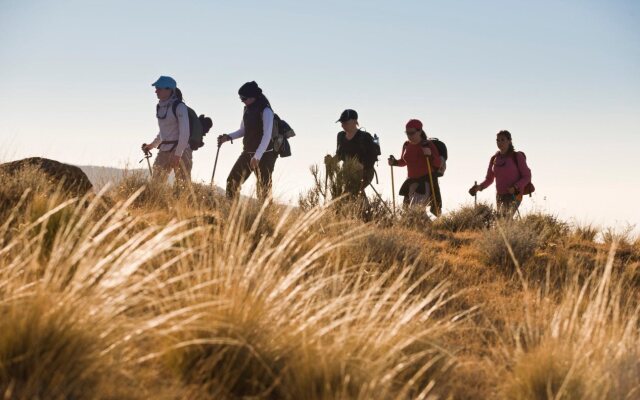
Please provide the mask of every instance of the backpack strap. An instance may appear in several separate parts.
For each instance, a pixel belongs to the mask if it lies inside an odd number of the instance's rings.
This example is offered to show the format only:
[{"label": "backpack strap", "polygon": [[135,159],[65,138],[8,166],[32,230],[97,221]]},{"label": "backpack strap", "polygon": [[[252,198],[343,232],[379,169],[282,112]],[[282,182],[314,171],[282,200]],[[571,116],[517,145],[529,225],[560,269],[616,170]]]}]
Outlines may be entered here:
[{"label": "backpack strap", "polygon": [[172,111],[175,118],[177,119],[176,109],[180,104],[184,104],[184,102],[180,100],[176,100],[172,105]]},{"label": "backpack strap", "polygon": [[521,172],[520,171],[519,164],[517,158],[517,153],[521,153],[526,160],[526,155],[522,152],[518,151],[514,151],[511,156],[518,170],[519,175],[522,176]]}]

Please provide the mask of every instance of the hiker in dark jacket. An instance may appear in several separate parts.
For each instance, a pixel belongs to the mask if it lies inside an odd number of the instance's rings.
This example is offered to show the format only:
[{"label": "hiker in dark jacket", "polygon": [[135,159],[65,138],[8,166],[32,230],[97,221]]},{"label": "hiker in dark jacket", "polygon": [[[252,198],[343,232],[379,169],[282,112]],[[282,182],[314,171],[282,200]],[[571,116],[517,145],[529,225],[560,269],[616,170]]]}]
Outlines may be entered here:
[{"label": "hiker in dark jacket", "polygon": [[496,184],[496,200],[498,213],[502,216],[512,218],[519,206],[522,200],[522,194],[527,186],[531,183],[531,172],[527,164],[524,153],[515,151],[512,141],[512,137],[509,131],[504,130],[497,133],[496,142],[499,150],[491,157],[488,168],[486,178],[481,184],[472,186],[469,192],[472,196],[490,186],[495,178]]},{"label": "hiker in dark jacket", "polygon": [[[389,165],[402,167],[407,166],[408,173],[408,177],[401,187],[399,193],[404,199],[403,204],[406,206],[416,206],[423,207],[428,204],[432,204],[431,211],[436,215],[440,215],[436,211],[432,196],[439,193],[435,171],[441,168],[442,161],[437,146],[432,142],[428,140],[421,121],[412,118],[406,125],[406,130],[407,140],[403,145],[401,156],[397,160],[392,154],[388,159]],[[427,163],[428,157],[432,170],[432,176],[430,181],[429,177],[429,169]],[[431,181],[434,185],[434,190],[431,189]],[[438,209],[442,206],[438,202]]]},{"label": "hiker in dark jacket", "polygon": [[218,139],[218,145],[233,139],[243,138],[243,150],[232,169],[227,179],[226,194],[230,198],[237,195],[243,182],[247,179],[252,170],[256,175],[257,179],[257,190],[258,198],[263,200],[269,196],[271,188],[273,171],[278,154],[273,150],[272,133],[274,117],[274,113],[269,102],[256,82],[252,81],[242,85],[238,92],[240,99],[245,105],[240,129],[232,133],[220,135]]},{"label": "hiker in dark jacket", "polygon": [[192,150],[189,144],[189,120],[187,107],[182,101],[182,95],[174,79],[167,76],[161,76],[153,85],[159,101],[155,111],[159,127],[159,132],[155,139],[149,144],[143,143],[142,150],[146,153],[157,147],[159,151],[153,166],[153,179],[165,181],[170,172],[174,171],[177,182],[187,183],[191,180],[190,176],[192,167]]},{"label": "hiker in dark jacket", "polygon": [[363,166],[363,174],[358,193],[368,186],[373,179],[375,174],[374,165],[377,159],[377,155],[374,149],[376,145],[373,140],[373,137],[367,132],[359,129],[358,118],[358,113],[354,110],[348,109],[343,111],[338,120],[342,125],[343,131],[339,132],[337,136],[337,144],[336,155],[333,157],[328,154],[325,158],[325,164],[331,163],[336,158],[341,161],[345,161],[348,159],[355,159]]}]

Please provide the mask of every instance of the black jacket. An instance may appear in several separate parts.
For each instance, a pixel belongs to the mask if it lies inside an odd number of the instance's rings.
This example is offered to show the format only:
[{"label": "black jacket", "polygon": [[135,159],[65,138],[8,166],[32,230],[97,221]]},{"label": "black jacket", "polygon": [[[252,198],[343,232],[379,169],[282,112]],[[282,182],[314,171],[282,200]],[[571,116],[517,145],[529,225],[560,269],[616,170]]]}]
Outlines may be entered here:
[{"label": "black jacket", "polygon": [[336,154],[341,161],[344,161],[348,158],[355,158],[362,164],[364,168],[372,168],[377,160],[376,150],[377,146],[373,140],[372,135],[365,131],[358,130],[351,140],[347,140],[346,136],[346,132],[342,131],[337,134],[337,147]]},{"label": "black jacket", "polygon": [[[255,102],[250,105],[245,107],[243,118],[244,129],[245,131],[243,138],[243,148],[245,152],[255,152],[259,146],[263,136],[264,131],[262,115],[265,108],[270,108],[270,104],[264,98],[258,98]],[[269,149],[273,146],[270,143]]]}]

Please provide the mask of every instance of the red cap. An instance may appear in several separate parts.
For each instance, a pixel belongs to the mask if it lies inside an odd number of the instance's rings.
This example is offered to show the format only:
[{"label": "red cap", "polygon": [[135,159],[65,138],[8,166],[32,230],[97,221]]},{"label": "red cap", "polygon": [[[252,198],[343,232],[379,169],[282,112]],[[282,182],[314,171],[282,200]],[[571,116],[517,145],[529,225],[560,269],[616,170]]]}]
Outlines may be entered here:
[{"label": "red cap", "polygon": [[411,129],[422,130],[423,126],[422,122],[420,120],[414,119],[412,119],[408,121],[406,125],[406,129]]}]

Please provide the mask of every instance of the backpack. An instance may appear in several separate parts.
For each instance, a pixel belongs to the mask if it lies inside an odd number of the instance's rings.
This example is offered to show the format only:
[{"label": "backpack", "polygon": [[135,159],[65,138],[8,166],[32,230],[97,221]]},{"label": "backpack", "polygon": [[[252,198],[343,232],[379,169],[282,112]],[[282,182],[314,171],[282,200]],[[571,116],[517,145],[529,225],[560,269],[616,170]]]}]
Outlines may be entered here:
[{"label": "backpack", "polygon": [[[528,194],[531,198],[531,194],[535,191],[535,186],[531,183],[533,182],[529,182],[523,189],[521,193],[519,194],[526,195]],[[512,158],[515,164],[518,169],[519,174],[521,175],[521,174],[517,160],[517,158],[516,153],[521,153],[525,160],[526,160],[526,155],[524,152],[520,151],[519,151],[512,152]],[[492,157],[491,161],[492,165],[494,163],[498,153],[497,153]]]},{"label": "backpack", "polygon": [[[190,133],[189,140],[189,145],[192,150],[197,150],[204,145],[203,138],[209,131],[213,125],[211,118],[207,117],[202,113],[199,117],[193,109],[187,106],[189,122],[189,129]],[[173,102],[172,109],[175,118],[177,118],[176,111],[179,104],[186,104],[181,100]]]},{"label": "backpack", "polygon": [[441,141],[437,138],[428,138],[428,140],[432,142],[437,148],[440,155],[441,161],[441,166],[436,172],[436,177],[443,177],[446,170],[446,162],[448,159],[448,151],[445,143]]},{"label": "backpack", "polygon": [[273,148],[276,153],[281,157],[287,157],[291,156],[291,151],[288,139],[295,136],[295,133],[288,123],[280,118],[277,114],[274,113],[273,127],[272,132],[272,138]]},{"label": "backpack", "polygon": [[363,145],[365,152],[367,156],[372,162],[372,164],[378,161],[378,158],[381,154],[381,150],[379,142],[379,137],[375,134],[371,135],[368,131],[360,130],[364,134],[362,138],[365,138]]}]

